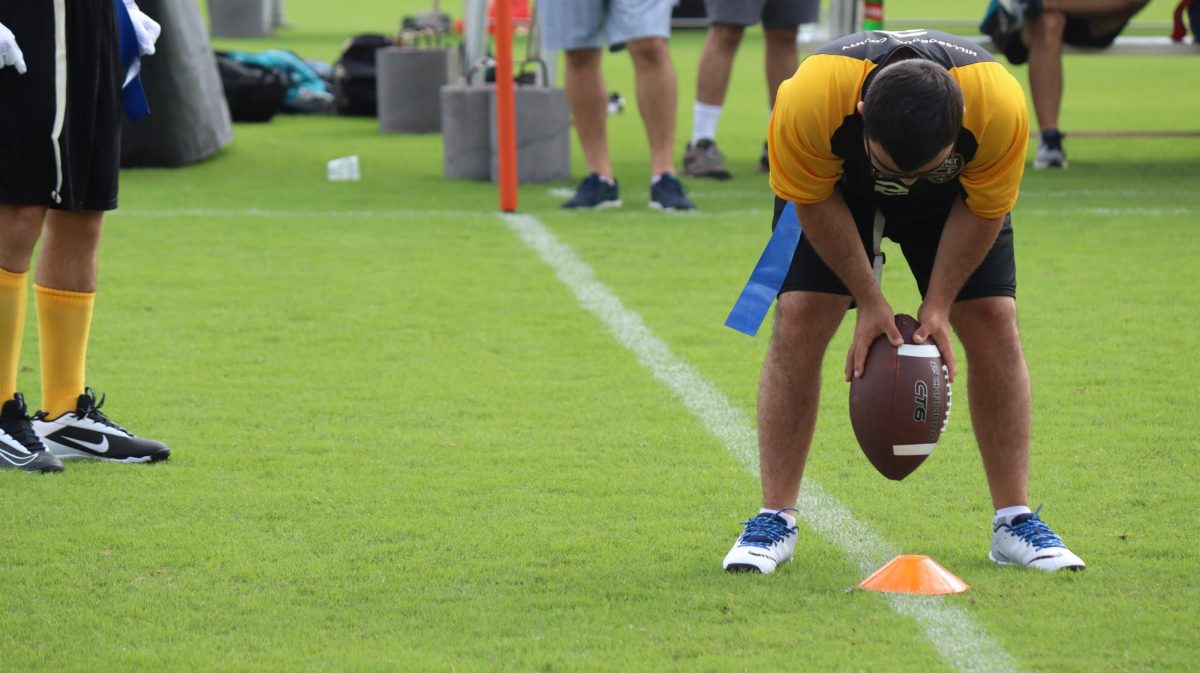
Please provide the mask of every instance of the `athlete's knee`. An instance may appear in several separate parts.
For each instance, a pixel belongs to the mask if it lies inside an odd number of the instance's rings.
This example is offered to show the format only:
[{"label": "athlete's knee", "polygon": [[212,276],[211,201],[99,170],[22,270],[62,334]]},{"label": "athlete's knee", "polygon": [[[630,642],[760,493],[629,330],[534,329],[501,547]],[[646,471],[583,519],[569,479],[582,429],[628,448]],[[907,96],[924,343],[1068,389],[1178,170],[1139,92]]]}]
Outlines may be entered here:
[{"label": "athlete's knee", "polygon": [[767,48],[770,50],[777,49],[782,49],[794,51],[796,47],[797,28],[776,28],[764,30],[764,36]]},{"label": "athlete's knee", "polygon": [[995,338],[1017,336],[1017,314],[1015,298],[1003,296],[972,299],[956,302],[951,308],[951,321],[956,331],[962,335],[979,334],[990,335]]},{"label": "athlete's knee", "polygon": [[659,37],[647,37],[629,41],[626,46],[634,62],[635,68],[641,71],[656,69],[670,65],[670,55],[666,39]]},{"label": "athlete's knee", "polygon": [[22,206],[0,205],[0,246],[8,253],[18,256],[28,257],[31,253],[40,236],[45,218],[46,208],[41,206]]},{"label": "athlete's knee", "polygon": [[1067,19],[1066,15],[1061,11],[1047,10],[1037,17],[1030,25],[1031,30],[1029,36],[1033,41],[1042,41],[1061,42],[1065,30]]},{"label": "athlete's knee", "polygon": [[565,51],[566,67],[571,71],[585,71],[600,68],[602,54],[599,49],[591,48],[583,49],[569,50]]},{"label": "athlete's knee", "polygon": [[778,297],[775,315],[775,331],[778,336],[789,340],[814,337],[820,340],[827,340],[837,328],[850,304],[850,297],[826,293],[808,292],[785,292]]},{"label": "athlete's knee", "polygon": [[102,233],[104,212],[100,211],[81,211],[77,212],[57,211],[51,211],[46,218],[45,226],[48,236],[52,236],[59,246],[83,251],[98,248],[100,238]]},{"label": "athlete's knee", "polygon": [[706,41],[715,46],[728,53],[734,52],[739,46],[744,33],[744,27],[727,24],[722,24],[714,23],[709,26]]}]

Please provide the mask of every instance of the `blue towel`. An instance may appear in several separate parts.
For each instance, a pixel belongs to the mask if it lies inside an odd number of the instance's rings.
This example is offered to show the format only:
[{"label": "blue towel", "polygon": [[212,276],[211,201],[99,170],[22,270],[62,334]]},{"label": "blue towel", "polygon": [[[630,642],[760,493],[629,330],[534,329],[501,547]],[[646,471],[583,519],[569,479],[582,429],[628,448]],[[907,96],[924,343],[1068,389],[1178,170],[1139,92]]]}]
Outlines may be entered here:
[{"label": "blue towel", "polygon": [[122,103],[130,119],[136,121],[149,115],[150,111],[144,89],[140,80],[140,48],[132,19],[122,0],[114,0],[118,31],[120,58],[125,74],[122,90]]}]

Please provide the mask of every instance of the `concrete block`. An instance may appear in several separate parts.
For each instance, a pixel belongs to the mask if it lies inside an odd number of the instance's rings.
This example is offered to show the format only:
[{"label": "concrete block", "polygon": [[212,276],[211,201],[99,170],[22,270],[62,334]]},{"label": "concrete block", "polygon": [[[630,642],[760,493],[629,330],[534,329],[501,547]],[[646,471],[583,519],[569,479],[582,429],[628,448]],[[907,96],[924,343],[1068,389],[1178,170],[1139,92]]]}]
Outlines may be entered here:
[{"label": "concrete block", "polygon": [[384,132],[403,133],[436,133],[441,131],[441,100],[440,89],[450,81],[451,72],[457,72],[456,51],[449,49],[427,49],[400,46],[382,48],[376,51],[378,115],[380,130]]},{"label": "concrete block", "polygon": [[444,175],[449,178],[475,180],[489,180],[491,175],[492,154],[489,128],[491,124],[493,100],[493,86],[470,86],[463,84],[453,84],[442,87],[440,93],[444,155]]},{"label": "concrete block", "polygon": [[[449,178],[498,181],[498,161],[494,85],[467,86],[463,83],[442,87],[444,174]],[[564,91],[558,88],[532,87],[516,87],[515,94],[517,124],[518,182],[522,184],[563,181],[570,180],[570,134],[569,113]]]},{"label": "concrete block", "polygon": [[268,36],[272,34],[273,14],[272,0],[208,0],[208,6],[211,36],[236,38]]},{"label": "concrete block", "polygon": [[[517,121],[518,179],[519,184],[570,181],[570,117],[564,89],[553,87],[525,86],[515,88],[515,108]],[[490,176],[494,183],[498,181],[498,158],[494,103],[488,107],[490,117],[489,134],[492,151]]]}]

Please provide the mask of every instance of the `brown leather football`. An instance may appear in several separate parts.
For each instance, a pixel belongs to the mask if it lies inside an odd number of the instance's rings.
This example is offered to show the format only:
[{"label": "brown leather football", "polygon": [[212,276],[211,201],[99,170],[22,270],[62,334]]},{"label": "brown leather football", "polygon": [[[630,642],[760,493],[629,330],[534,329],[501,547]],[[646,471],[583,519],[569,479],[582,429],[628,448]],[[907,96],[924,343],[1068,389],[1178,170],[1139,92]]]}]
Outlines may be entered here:
[{"label": "brown leather football", "polygon": [[900,348],[892,346],[885,335],[880,335],[871,345],[862,377],[852,380],[850,390],[850,418],[855,435],[863,452],[878,471],[889,479],[900,480],[912,473],[930,454],[946,427],[949,417],[951,393],[947,369],[936,346],[930,341],[920,345],[912,343],[912,335],[920,324],[910,315],[899,314],[894,318],[905,343]]}]

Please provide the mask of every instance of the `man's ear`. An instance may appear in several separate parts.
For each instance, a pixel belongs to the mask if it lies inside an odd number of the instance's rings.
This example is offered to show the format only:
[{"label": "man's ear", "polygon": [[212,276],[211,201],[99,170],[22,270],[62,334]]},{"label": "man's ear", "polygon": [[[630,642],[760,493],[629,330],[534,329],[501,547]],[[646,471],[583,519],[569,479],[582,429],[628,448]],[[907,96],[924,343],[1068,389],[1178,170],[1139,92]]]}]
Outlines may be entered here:
[{"label": "man's ear", "polygon": [[857,101],[856,107],[857,111],[860,115],[864,114],[865,107],[863,101]]}]

